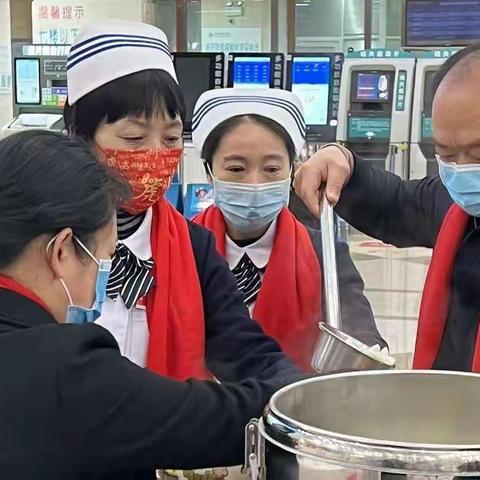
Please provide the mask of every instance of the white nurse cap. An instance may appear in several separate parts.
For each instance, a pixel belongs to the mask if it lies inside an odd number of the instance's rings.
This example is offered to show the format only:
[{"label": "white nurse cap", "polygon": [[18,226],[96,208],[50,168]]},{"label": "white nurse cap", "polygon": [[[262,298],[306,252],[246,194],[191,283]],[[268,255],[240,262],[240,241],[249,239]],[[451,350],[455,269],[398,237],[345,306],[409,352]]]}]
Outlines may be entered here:
[{"label": "white nurse cap", "polygon": [[117,20],[109,20],[91,24],[81,31],[69,53],[67,64],[68,102],[72,105],[81,98],[101,86],[111,81],[131,74],[149,69],[156,69],[165,71],[177,81],[167,38],[163,31],[151,25],[136,22]]},{"label": "white nurse cap", "polygon": [[220,124],[230,118],[243,115],[256,114],[273,120],[282,126],[290,136],[295,146],[297,156],[300,154],[305,143],[306,129],[303,107],[299,99],[291,92],[278,89],[250,89],[226,88],[207,91],[201,95],[195,106],[192,121],[192,132],[193,142],[197,152],[201,157],[204,144],[211,132]]}]

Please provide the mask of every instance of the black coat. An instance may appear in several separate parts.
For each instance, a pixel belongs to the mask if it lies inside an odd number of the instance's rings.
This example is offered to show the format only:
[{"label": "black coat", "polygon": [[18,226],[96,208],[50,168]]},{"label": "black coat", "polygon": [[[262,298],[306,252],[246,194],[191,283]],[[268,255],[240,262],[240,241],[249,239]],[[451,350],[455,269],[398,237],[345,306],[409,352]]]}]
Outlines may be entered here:
[{"label": "black coat", "polygon": [[[380,169],[356,157],[354,171],[350,181],[344,190],[336,209],[339,214],[352,225],[367,234],[398,247],[420,246],[430,248],[434,247],[445,216],[453,202],[438,176],[428,177],[421,180],[403,181],[397,176]],[[480,233],[471,218],[456,258],[453,272],[452,297],[440,350],[434,365],[436,369],[471,371],[480,310]]]},{"label": "black coat", "polygon": [[154,479],[153,468],[197,468],[238,464],[243,462],[243,428],[251,418],[260,416],[272,393],[281,386],[302,377],[280,351],[276,343],[264,335],[258,325],[250,319],[225,262],[216,252],[211,235],[199,227],[189,225],[196,252],[203,250],[203,257],[197,257],[197,266],[206,299],[207,364],[211,371],[226,383],[192,381],[178,382],[159,376],[136,366],[120,355],[116,342],[109,332],[97,325],[59,325],[40,306],[14,292],[0,289],[0,476],[1,480]]}]

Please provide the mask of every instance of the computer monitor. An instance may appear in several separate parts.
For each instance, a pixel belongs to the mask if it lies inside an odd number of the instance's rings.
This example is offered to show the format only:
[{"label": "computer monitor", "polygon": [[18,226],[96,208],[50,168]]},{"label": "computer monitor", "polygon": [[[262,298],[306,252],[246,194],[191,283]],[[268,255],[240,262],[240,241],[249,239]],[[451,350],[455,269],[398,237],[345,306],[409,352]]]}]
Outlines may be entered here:
[{"label": "computer monitor", "polygon": [[278,53],[270,54],[266,53],[250,54],[238,54],[229,54],[229,63],[228,86],[236,88],[283,88],[284,84],[284,55]]},{"label": "computer monitor", "polygon": [[392,102],[394,77],[392,72],[384,71],[370,71],[362,71],[354,72],[352,80],[352,102],[371,103],[383,103]]},{"label": "computer monitor", "polygon": [[191,133],[193,109],[200,95],[206,91],[216,88],[223,88],[225,80],[225,58],[223,53],[187,53],[179,52],[174,54],[174,63],[180,87],[184,96],[186,104],[186,120],[185,131]]},{"label": "computer monitor", "polygon": [[462,46],[476,42],[480,37],[480,0],[405,0],[403,42],[405,47]]},{"label": "computer monitor", "polygon": [[39,105],[41,101],[40,72],[40,62],[39,58],[15,58],[14,63],[15,67],[15,102],[20,105]]}]

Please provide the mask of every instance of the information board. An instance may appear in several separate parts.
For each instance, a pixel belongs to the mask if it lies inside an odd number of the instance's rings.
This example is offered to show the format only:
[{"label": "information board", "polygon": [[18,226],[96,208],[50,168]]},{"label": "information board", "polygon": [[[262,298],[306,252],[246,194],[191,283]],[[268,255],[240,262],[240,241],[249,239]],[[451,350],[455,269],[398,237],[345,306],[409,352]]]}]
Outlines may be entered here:
[{"label": "information board", "polygon": [[404,35],[404,43],[406,47],[425,46],[461,46],[476,42],[480,37],[480,0],[407,0],[405,8]]}]

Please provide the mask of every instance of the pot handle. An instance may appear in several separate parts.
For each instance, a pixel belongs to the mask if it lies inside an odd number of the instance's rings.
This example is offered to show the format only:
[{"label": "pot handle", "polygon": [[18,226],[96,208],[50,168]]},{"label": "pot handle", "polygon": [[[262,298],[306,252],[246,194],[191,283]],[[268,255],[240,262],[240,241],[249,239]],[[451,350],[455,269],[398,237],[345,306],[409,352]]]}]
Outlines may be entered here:
[{"label": "pot handle", "polygon": [[265,470],[263,463],[263,452],[262,447],[263,441],[259,432],[258,423],[257,418],[250,421],[245,430],[245,462],[242,468],[242,473],[248,475],[250,480],[264,480]]},{"label": "pot handle", "polygon": [[341,319],[340,300],[338,278],[335,243],[335,235],[334,212],[333,208],[329,203],[325,195],[320,202],[321,217],[320,218],[321,242],[321,247],[323,262],[323,292],[325,303],[324,322],[337,329],[341,330],[342,324]]}]

